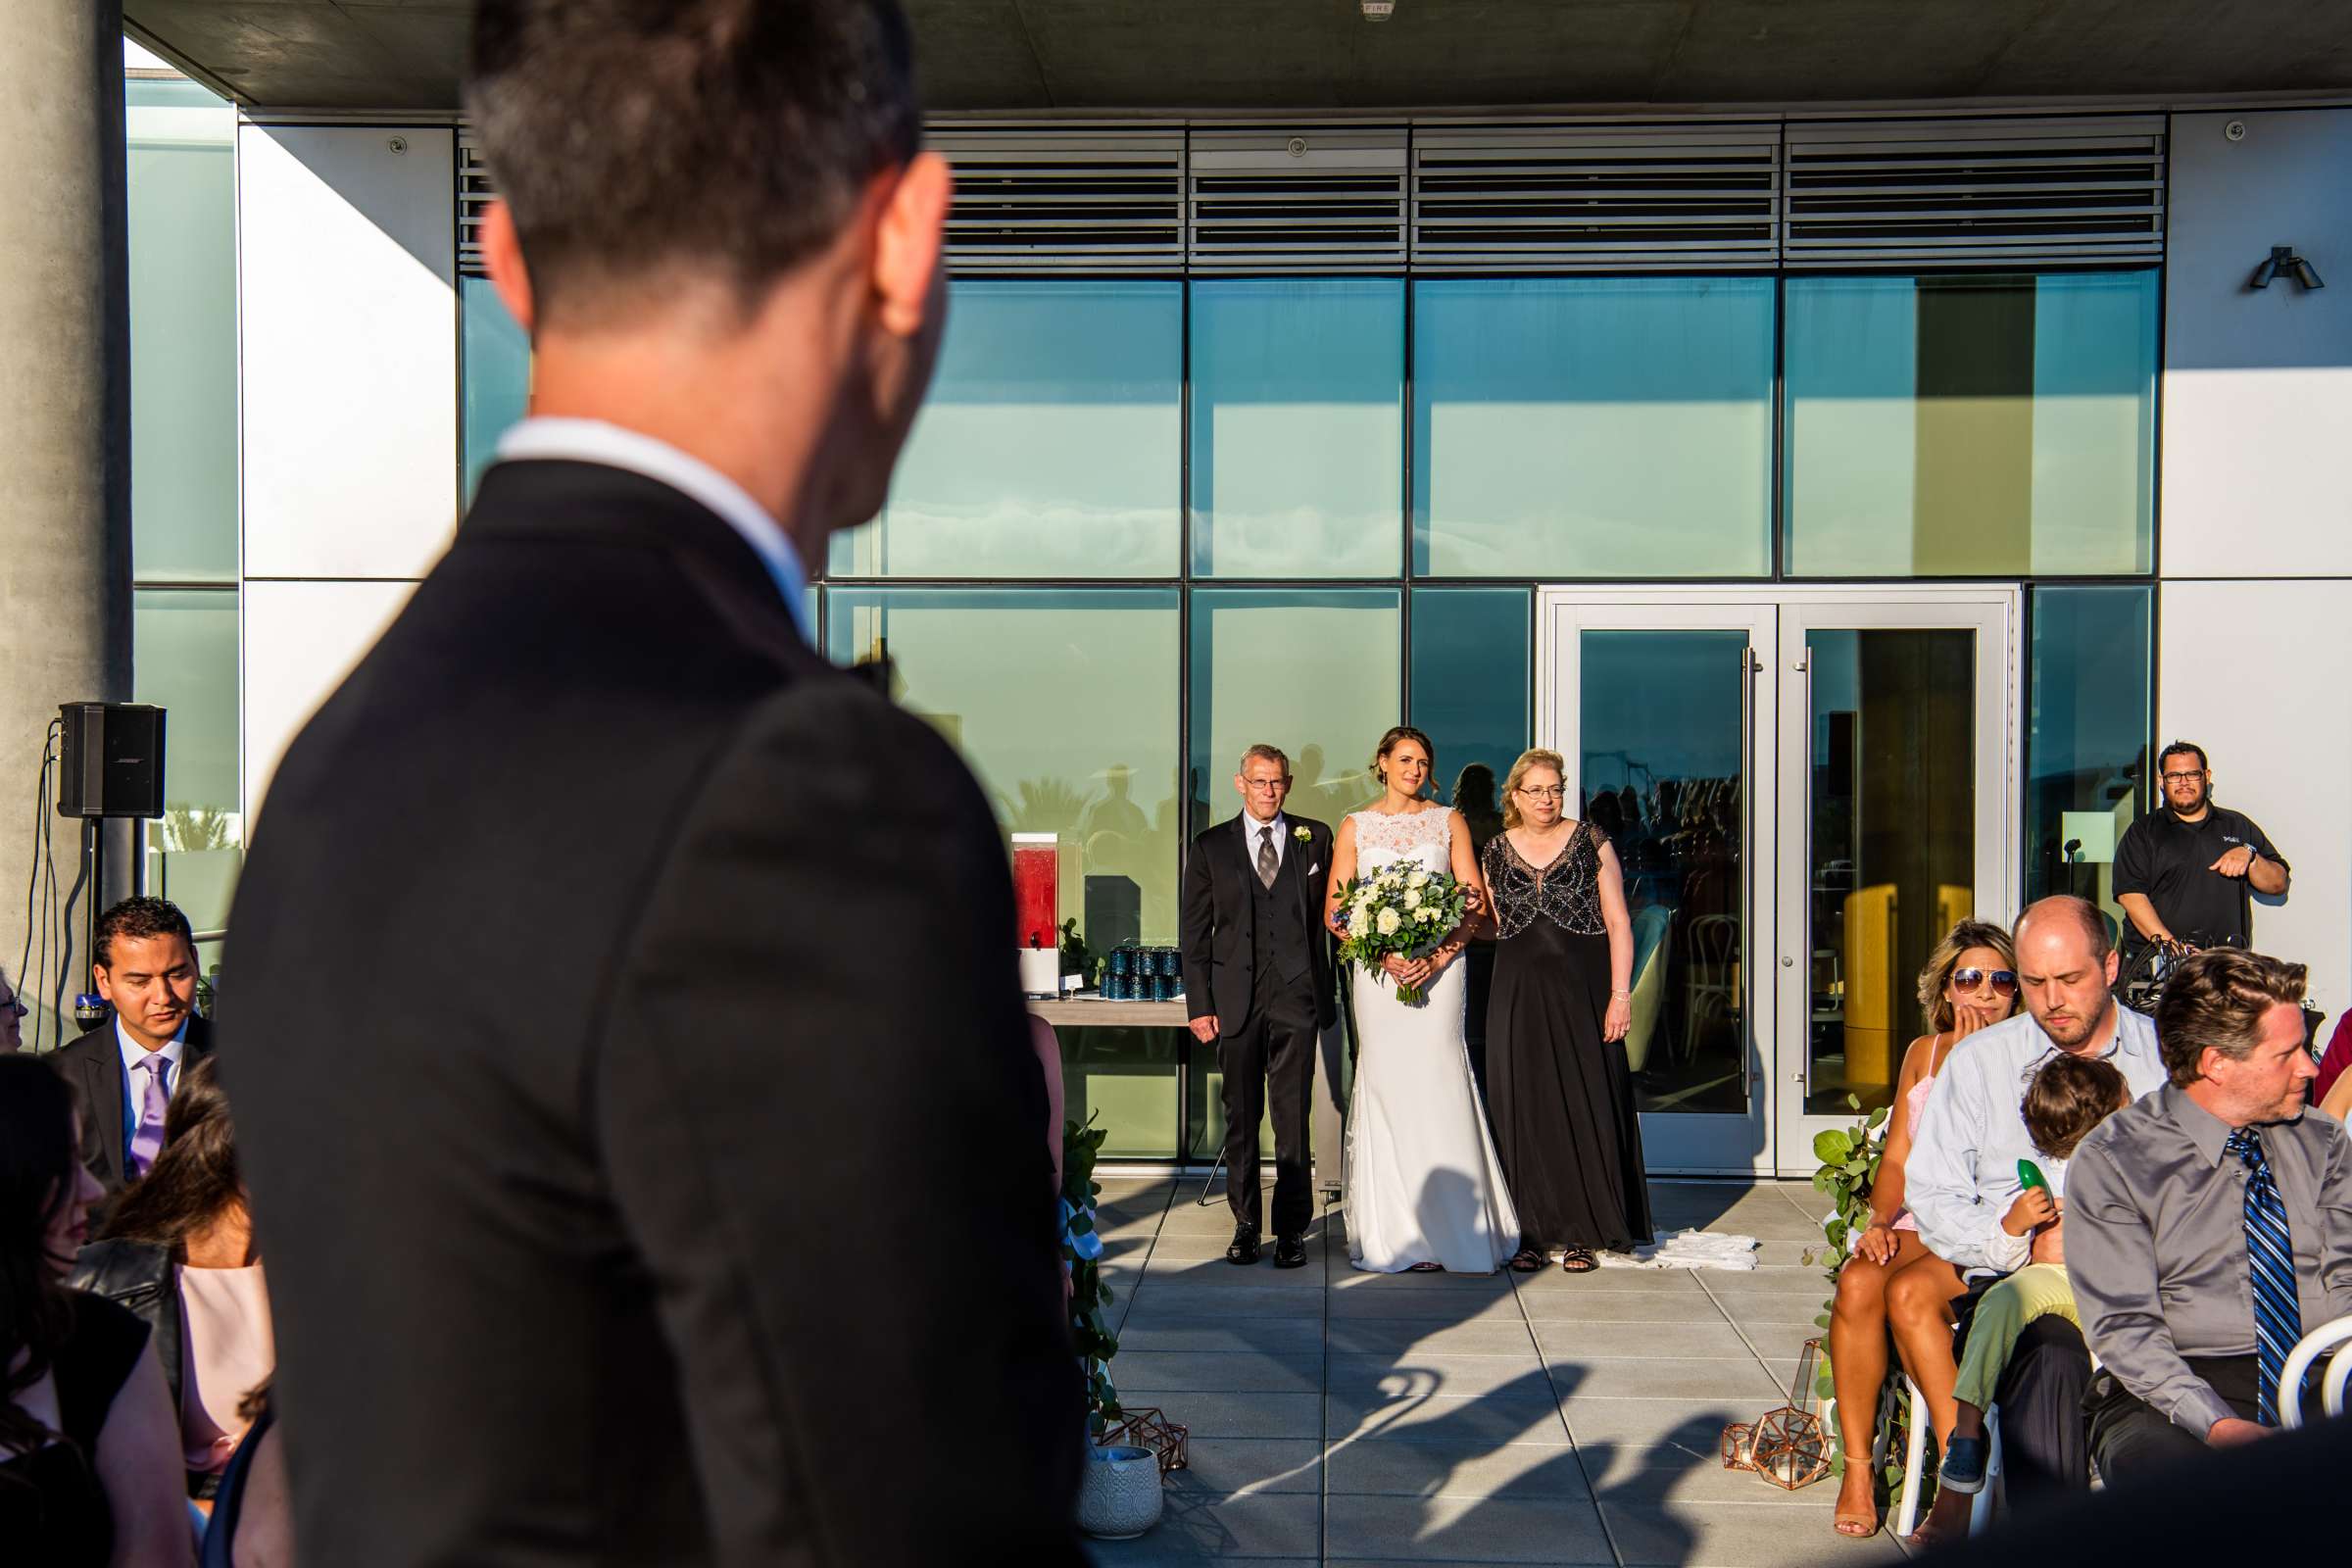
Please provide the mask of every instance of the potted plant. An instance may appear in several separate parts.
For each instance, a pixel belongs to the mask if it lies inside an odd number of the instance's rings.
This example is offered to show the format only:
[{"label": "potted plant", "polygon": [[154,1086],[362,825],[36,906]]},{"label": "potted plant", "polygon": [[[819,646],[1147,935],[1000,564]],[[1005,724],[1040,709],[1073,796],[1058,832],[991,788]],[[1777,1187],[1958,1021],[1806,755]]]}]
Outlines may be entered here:
[{"label": "potted plant", "polygon": [[1099,1277],[1102,1247],[1094,1209],[1101,1189],[1092,1176],[1107,1129],[1094,1127],[1091,1114],[1087,1124],[1065,1122],[1060,1201],[1062,1257],[1071,1281],[1068,1302],[1070,1328],[1082,1368],[1088,1446],[1078,1506],[1078,1523],[1090,1534],[1109,1540],[1141,1535],[1158,1520],[1162,1504],[1159,1457],[1147,1447],[1100,1443],[1106,1426],[1123,1414],[1107,1368],[1118,1343],[1102,1314],[1113,1295]]}]

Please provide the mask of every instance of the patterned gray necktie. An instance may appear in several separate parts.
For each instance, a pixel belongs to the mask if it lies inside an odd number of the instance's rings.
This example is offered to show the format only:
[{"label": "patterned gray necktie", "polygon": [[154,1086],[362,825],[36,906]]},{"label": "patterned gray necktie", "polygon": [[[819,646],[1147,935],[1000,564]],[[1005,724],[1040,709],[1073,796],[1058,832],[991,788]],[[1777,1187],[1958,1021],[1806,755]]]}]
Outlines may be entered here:
[{"label": "patterned gray necktie", "polygon": [[1273,887],[1278,869],[1278,858],[1273,840],[1273,826],[1267,825],[1260,829],[1260,842],[1256,858],[1256,871],[1264,887],[1269,890]]}]

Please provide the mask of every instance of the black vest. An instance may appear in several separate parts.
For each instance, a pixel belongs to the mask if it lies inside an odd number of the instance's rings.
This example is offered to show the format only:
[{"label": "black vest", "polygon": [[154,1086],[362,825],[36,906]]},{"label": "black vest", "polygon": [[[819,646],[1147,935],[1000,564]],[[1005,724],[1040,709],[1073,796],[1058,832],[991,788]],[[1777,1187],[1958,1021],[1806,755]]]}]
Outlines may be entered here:
[{"label": "black vest", "polygon": [[1301,846],[1296,842],[1282,846],[1282,860],[1270,890],[1256,874],[1257,831],[1253,828],[1244,834],[1244,851],[1252,898],[1252,967],[1256,985],[1278,979],[1294,983],[1307,976],[1309,956],[1292,859]]}]

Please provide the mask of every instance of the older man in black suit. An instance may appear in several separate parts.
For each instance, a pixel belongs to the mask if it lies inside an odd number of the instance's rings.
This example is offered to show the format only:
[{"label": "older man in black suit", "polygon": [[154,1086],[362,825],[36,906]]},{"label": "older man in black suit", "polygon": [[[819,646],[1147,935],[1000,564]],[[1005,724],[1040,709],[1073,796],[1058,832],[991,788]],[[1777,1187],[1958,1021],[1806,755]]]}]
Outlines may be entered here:
[{"label": "older man in black suit", "polygon": [[468,112],[505,198],[483,228],[491,278],[535,344],[534,415],[509,436],[450,552],[289,751],[270,787],[235,904],[221,1051],[270,1265],[289,1470],[304,1560],[359,1568],[424,1563],[913,1564],[957,1559],[1070,1565],[1083,1404],[1064,1313],[1040,1077],[1016,987],[1010,880],[995,820],[972,777],[935,731],[823,662],[805,640],[805,572],[832,532],[874,515],[930,373],[943,321],[947,166],[921,147],[906,23],[892,0],[478,0]]},{"label": "older man in black suit", "polygon": [[93,950],[93,979],[114,1014],[106,1023],[60,1049],[52,1058],[53,1066],[77,1087],[82,1108],[83,1160],[111,1197],[144,1174],[162,1147],[167,1106],[182,1072],[211,1050],[210,1025],[193,1010],[198,974],[191,925],[178,907],[162,899],[138,897],[114,905],[100,916]]},{"label": "older man in black suit", "polygon": [[1286,755],[1270,745],[1254,745],[1245,755],[1234,782],[1245,808],[1234,818],[1197,836],[1185,871],[1180,921],[1184,973],[1192,1032],[1203,1044],[1216,1044],[1222,1072],[1228,1197],[1237,1227],[1226,1256],[1237,1265],[1255,1263],[1261,1245],[1259,1122],[1269,1116],[1277,1144],[1273,1206],[1276,1267],[1298,1267],[1305,1262],[1304,1234],[1312,1220],[1311,1095],[1317,1040],[1337,1018],[1331,940],[1321,917],[1333,836],[1327,824],[1283,812],[1292,778]]}]

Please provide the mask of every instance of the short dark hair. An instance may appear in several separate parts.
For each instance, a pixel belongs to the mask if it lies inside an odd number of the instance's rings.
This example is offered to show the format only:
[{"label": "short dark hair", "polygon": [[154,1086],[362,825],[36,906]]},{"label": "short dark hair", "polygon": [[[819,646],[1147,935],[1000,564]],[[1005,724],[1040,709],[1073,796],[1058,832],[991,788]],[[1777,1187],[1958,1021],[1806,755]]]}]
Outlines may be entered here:
[{"label": "short dark hair", "polygon": [[2021,1116],[2036,1151],[2054,1159],[2067,1159],[2088,1131],[2132,1100],[2127,1080],[2110,1061],[2059,1053],[2043,1063],[2030,1081],[2021,1105]]},{"label": "short dark hair", "polygon": [[192,926],[182,911],[168,900],[143,896],[123,900],[104,911],[98,924],[92,960],[97,966],[112,968],[112,943],[116,938],[146,939],[176,933],[188,946],[191,961],[195,957]]},{"label": "short dark hair", "polygon": [[2237,949],[2222,948],[2193,953],[2170,974],[2159,997],[2154,1015],[2160,1052],[2172,1083],[2183,1087],[2198,1080],[2203,1052],[2210,1047],[2236,1060],[2244,1060],[2262,1041],[2262,1018],[2278,1004],[2300,1004],[2305,993],[2307,967]]},{"label": "short dark hair", "polygon": [[834,239],[868,177],[913,158],[922,138],[909,25],[897,0],[477,0],[466,103],[471,125],[514,224],[540,310],[607,315],[617,299],[687,272],[714,272],[731,283],[745,304]]},{"label": "short dark hair", "polygon": [[2210,765],[2206,753],[2199,745],[2182,740],[2176,740],[2167,745],[2160,753],[2158,759],[2158,771],[2161,776],[2169,758],[2178,755],[2193,755],[2197,760],[2199,772],[2210,771]]}]

